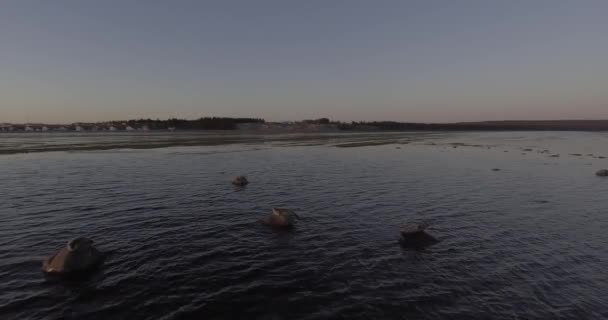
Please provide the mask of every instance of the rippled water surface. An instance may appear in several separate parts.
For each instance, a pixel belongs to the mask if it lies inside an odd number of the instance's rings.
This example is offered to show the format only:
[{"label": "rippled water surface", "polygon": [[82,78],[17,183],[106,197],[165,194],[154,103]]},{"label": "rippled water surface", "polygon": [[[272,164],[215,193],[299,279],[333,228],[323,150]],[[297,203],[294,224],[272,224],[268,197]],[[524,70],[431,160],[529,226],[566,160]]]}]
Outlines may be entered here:
[{"label": "rippled water surface", "polygon": [[[608,167],[608,135],[600,133],[502,133],[417,133],[271,138],[248,137],[228,143],[197,143],[166,148],[106,150],[7,154],[0,156],[0,319],[297,319],[608,319],[608,180],[594,176],[597,170]],[[40,270],[41,260],[60,249],[68,239],[82,235],[95,239],[98,249],[110,253],[101,269],[86,280],[66,281],[45,278]],[[398,242],[400,224],[411,221],[427,221],[439,243],[423,250],[403,249]],[[290,207],[302,217],[293,231],[280,233],[256,223],[274,207]],[[232,176],[245,173],[252,183],[240,190],[230,184]],[[111,136],[92,141],[86,137],[70,137],[75,144],[116,143]],[[30,137],[4,135],[0,145],[14,147]],[[56,141],[57,137],[39,137],[39,141]]]}]

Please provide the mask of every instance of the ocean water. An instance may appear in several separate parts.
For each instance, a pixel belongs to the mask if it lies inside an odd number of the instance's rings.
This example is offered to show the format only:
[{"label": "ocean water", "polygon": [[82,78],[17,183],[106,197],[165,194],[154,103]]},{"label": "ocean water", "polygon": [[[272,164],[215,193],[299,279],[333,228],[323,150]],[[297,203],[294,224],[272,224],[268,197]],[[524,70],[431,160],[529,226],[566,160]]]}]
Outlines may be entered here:
[{"label": "ocean water", "polygon": [[[109,135],[0,135],[0,210],[0,319],[488,319],[608,319],[608,180],[595,176],[597,170],[608,167],[608,134],[602,133],[552,132],[502,132],[498,133],[425,133],[247,136],[188,137],[188,145],[173,136],[155,135],[152,139],[170,142],[157,149],[140,149],[151,136],[135,136]],[[41,271],[41,261],[78,235],[92,238],[100,250],[109,253],[104,265],[89,277],[75,281],[46,278]],[[402,248],[398,242],[400,224],[422,221],[432,224],[428,232],[441,242],[423,249]],[[293,231],[275,231],[255,222],[269,213],[272,207],[289,207],[301,217]],[[230,184],[233,175],[246,174],[251,182],[246,188],[236,188]],[[50,149],[38,148],[59,143],[65,146]]]}]

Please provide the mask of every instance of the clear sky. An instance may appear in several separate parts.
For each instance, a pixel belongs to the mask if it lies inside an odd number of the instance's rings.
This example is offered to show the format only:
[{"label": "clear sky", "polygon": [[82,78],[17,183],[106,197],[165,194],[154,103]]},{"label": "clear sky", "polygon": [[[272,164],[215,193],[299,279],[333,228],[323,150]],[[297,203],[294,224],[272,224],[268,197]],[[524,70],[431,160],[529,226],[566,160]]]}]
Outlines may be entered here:
[{"label": "clear sky", "polygon": [[6,0],[0,2],[0,122],[54,122],[97,121],[114,119],[219,116],[252,116],[275,120],[291,120],[324,117],[340,120],[387,120],[437,122],[516,119],[608,119],[608,1],[600,0],[422,0],[418,1],[348,0],[137,1],[91,0]]}]

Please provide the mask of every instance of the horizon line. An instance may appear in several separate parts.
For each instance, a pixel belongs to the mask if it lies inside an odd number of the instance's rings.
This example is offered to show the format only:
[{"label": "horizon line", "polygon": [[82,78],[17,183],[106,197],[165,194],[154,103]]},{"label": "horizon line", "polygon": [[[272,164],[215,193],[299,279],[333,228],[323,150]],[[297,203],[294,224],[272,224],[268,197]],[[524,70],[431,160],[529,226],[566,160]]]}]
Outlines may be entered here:
[{"label": "horizon line", "polygon": [[63,122],[58,123],[56,122],[0,122],[0,124],[7,125],[62,125],[85,124],[92,124],[111,123],[135,121],[145,121],[149,120],[154,121],[183,120],[188,121],[194,121],[202,119],[210,119],[214,118],[227,119],[253,119],[262,120],[268,123],[294,123],[308,121],[316,121],[322,119],[327,119],[333,123],[380,123],[384,122],[393,123],[424,124],[469,124],[480,123],[503,122],[568,122],[580,121],[589,122],[608,121],[608,118],[604,119],[524,119],[483,120],[475,121],[436,122],[416,121],[379,120],[365,120],[353,121],[335,120],[325,117],[305,119],[295,120],[288,120],[268,121],[262,117],[234,117],[212,116],[206,116],[208,117],[190,118],[167,118],[163,119],[159,118],[138,118],[115,120],[85,121]]}]

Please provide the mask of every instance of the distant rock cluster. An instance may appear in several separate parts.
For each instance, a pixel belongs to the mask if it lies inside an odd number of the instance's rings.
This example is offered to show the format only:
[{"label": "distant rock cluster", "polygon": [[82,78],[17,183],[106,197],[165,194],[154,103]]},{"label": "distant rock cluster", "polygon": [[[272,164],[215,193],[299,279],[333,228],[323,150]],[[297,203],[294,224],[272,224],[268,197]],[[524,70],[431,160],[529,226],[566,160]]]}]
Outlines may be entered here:
[{"label": "distant rock cluster", "polygon": [[[84,237],[80,237],[69,241],[66,245],[53,255],[45,259],[42,263],[42,271],[50,275],[61,276],[88,275],[103,263],[105,255],[101,252],[93,245],[93,241]],[[423,248],[439,242],[424,231],[430,226],[426,223],[417,224],[412,223],[402,226],[400,233],[400,242],[402,246],[414,248]],[[284,208],[272,208],[270,215],[259,220],[262,224],[275,228],[282,229],[291,229],[300,218],[294,211]],[[232,182],[235,186],[246,186],[249,182],[245,176],[236,176]],[[608,175],[608,169],[605,174]]]}]

